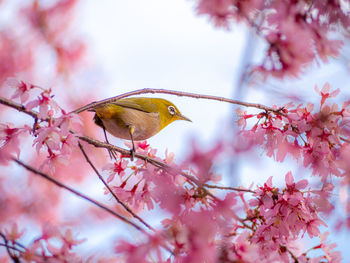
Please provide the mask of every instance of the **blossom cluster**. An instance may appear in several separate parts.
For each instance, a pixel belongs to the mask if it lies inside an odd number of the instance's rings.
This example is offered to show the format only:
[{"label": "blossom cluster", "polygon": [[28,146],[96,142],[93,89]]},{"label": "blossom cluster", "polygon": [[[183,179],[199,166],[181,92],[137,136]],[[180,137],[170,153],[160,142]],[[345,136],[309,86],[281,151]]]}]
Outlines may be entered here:
[{"label": "blossom cluster", "polygon": [[[316,86],[316,91],[321,97],[321,101],[319,110],[314,112],[315,106],[309,102],[306,106],[289,103],[280,108],[276,107],[274,112],[264,112],[257,114],[250,114],[240,109],[236,111],[240,117],[237,123],[243,127],[241,135],[253,145],[261,145],[265,150],[267,156],[275,158],[276,161],[283,162],[288,154],[297,160],[302,160],[303,165],[312,169],[314,175],[319,175],[325,183],[330,175],[341,176],[345,176],[338,164],[347,156],[342,154],[348,147],[349,126],[348,125],[350,114],[349,102],[344,102],[340,109],[337,103],[330,104],[326,103],[327,99],[334,97],[339,93],[339,90],[331,92],[329,84],[325,84],[320,92]],[[246,129],[247,119],[256,118],[256,123],[250,128]]]},{"label": "blossom cluster", "polygon": [[[15,99],[19,98],[24,107],[28,111],[38,108],[38,112],[36,116],[35,124],[31,128],[27,125],[16,129],[12,123],[4,124],[0,124],[0,138],[2,145],[0,149],[0,159],[1,163],[6,163],[12,158],[14,152],[19,158],[20,150],[19,136],[25,133],[31,133],[36,137],[33,142],[38,153],[44,147],[48,154],[48,156],[41,167],[48,165],[52,174],[55,170],[55,163],[63,163],[67,164],[74,147],[78,147],[78,141],[77,137],[82,124],[78,116],[74,114],[67,114],[61,109],[53,98],[51,89],[45,89],[10,78],[6,83],[9,89],[14,89],[14,93],[11,98]],[[34,91],[38,91],[40,95],[33,99]],[[60,114],[60,116],[55,115]]]},{"label": "blossom cluster", "polygon": [[[206,207],[210,205],[211,199],[201,186],[209,182],[217,182],[220,177],[212,171],[212,165],[216,155],[221,152],[221,146],[214,147],[210,152],[201,152],[195,148],[191,156],[181,166],[177,166],[173,163],[174,153],[165,152],[165,158],[160,158],[156,156],[157,150],[153,148],[145,141],[135,143],[136,152],[157,160],[169,166],[172,172],[167,172],[162,168],[156,167],[144,160],[139,159],[134,162],[130,162],[129,157],[118,154],[117,160],[113,163],[105,165],[103,169],[108,175],[107,180],[111,187],[118,197],[137,211],[146,209],[151,211],[154,207],[155,202],[162,208],[174,212],[179,212],[184,207],[191,210],[200,204]],[[169,193],[177,193],[174,195]],[[131,145],[127,142],[126,145]]]},{"label": "blossom cluster", "polygon": [[298,76],[306,66],[310,64],[318,58],[327,61],[329,56],[337,56],[342,45],[342,41],[338,39],[332,39],[329,33],[344,30],[349,30],[350,22],[349,10],[347,1],[283,1],[273,0],[269,1],[259,0],[235,0],[199,0],[197,6],[197,12],[200,14],[209,15],[216,26],[221,26],[229,28],[233,20],[244,21],[250,27],[254,29],[257,34],[265,40],[268,46],[265,58],[262,65],[258,66],[255,70],[260,72],[266,76],[273,76],[278,78],[282,78],[286,76]]},{"label": "blossom cluster", "polygon": [[27,246],[21,245],[20,239],[24,236],[25,232],[24,230],[20,231],[16,223],[13,223],[12,225],[3,229],[0,235],[5,241],[6,245],[12,248],[10,255],[14,262],[19,262],[22,260],[26,262],[81,262],[81,257],[77,253],[72,251],[73,247],[77,246],[85,241],[85,239],[78,239],[74,237],[71,229],[67,229],[63,231],[59,228],[47,223],[42,228],[41,235],[35,239]]},{"label": "blossom cluster", "polygon": [[[271,177],[262,187],[258,187],[253,195],[249,200],[242,194],[231,193],[226,195],[224,199],[215,199],[210,206],[189,210],[185,205],[179,210],[168,210],[173,217],[162,220],[164,229],[146,236],[144,241],[137,244],[125,241],[118,241],[116,248],[116,253],[123,253],[125,262],[150,262],[155,259],[159,262],[289,262],[293,260],[300,262],[338,262],[342,259],[340,253],[334,250],[334,244],[328,244],[325,239],[327,233],[321,235],[320,226],[325,224],[318,214],[316,205],[313,201],[313,196],[309,190],[301,191],[309,185],[306,179],[295,183],[292,175],[289,171],[286,176],[286,186],[283,190],[273,187]],[[320,237],[321,244],[305,251],[297,247],[295,242],[304,236],[305,232],[311,237]],[[312,257],[307,253],[313,250],[322,250],[319,256]],[[174,196],[183,194],[179,192],[169,192],[168,194]],[[241,207],[239,200],[243,201],[245,208]]]},{"label": "blossom cluster", "polygon": [[[9,76],[19,76],[37,83],[36,77],[41,76],[53,86],[61,80],[68,82],[81,64],[86,49],[83,41],[72,36],[73,12],[80,0],[60,0],[50,1],[33,0],[18,2],[14,10],[18,19],[13,19],[0,30],[0,90],[2,103],[34,118],[31,123],[22,125],[20,118],[8,123],[0,122],[0,165],[8,166],[0,176],[0,262],[104,262],[228,262],[341,262],[342,258],[328,238],[329,233],[322,230],[326,225],[326,218],[334,208],[332,200],[335,190],[339,190],[346,220],[337,221],[337,228],[347,226],[350,230],[350,202],[346,195],[350,185],[349,140],[349,100],[340,105],[329,103],[329,98],[338,96],[339,90],[332,91],[329,84],[316,91],[321,98],[319,110],[314,104],[300,105],[289,104],[256,114],[252,114],[239,110],[242,144],[262,147],[267,155],[280,162],[291,156],[298,160],[323,182],[315,186],[308,180],[295,180],[291,172],[286,173],[284,186],[276,186],[270,177],[263,185],[236,188],[221,186],[224,182],[216,171],[217,161],[227,148],[232,152],[231,146],[222,141],[210,149],[194,144],[188,146],[189,154],[180,164],[176,164],[174,154],[166,151],[163,158],[147,141],[135,142],[136,152],[146,157],[131,161],[130,157],[117,153],[115,159],[106,164],[105,156],[93,147],[88,147],[81,138],[92,130],[92,121],[82,123],[76,115],[67,113],[55,100],[52,90],[14,79],[4,82]],[[325,61],[332,56],[337,56],[342,43],[338,34],[341,30],[348,31],[350,24],[348,1],[206,0],[197,0],[197,12],[209,16],[215,25],[229,28],[233,19],[243,21],[267,42],[267,52],[262,64],[254,69],[267,77],[299,76],[303,69],[319,58]],[[88,226],[89,230],[100,225],[105,229],[107,211],[137,229],[139,235],[132,241],[122,240],[118,235],[112,244],[107,242],[103,248],[108,257],[107,246],[114,248],[110,258],[74,250],[86,240],[76,238],[76,231]],[[58,180],[64,189],[73,189],[65,186],[74,181],[87,196],[93,193],[83,184],[90,178],[84,168],[96,162],[94,169],[101,180],[98,167],[102,167],[108,186],[105,191],[106,196],[114,195],[105,207],[102,202],[86,198],[98,211],[98,217],[82,205],[72,213],[70,203],[63,194],[69,192],[58,188],[51,182]],[[23,166],[17,170],[10,166],[16,159],[25,160],[36,174],[45,174],[46,180],[31,175],[25,178]],[[155,214],[162,225],[156,227],[138,215]],[[300,247],[307,236],[317,243],[311,247]],[[41,227],[40,234],[33,238],[37,226]],[[11,0],[0,0],[0,5],[8,4]],[[98,191],[97,177],[92,187]],[[68,94],[66,85],[62,85],[63,93]],[[342,181],[337,186],[333,176]],[[33,147],[33,155],[26,150]],[[54,63],[48,67],[47,59]]]},{"label": "blossom cluster", "polygon": [[[334,250],[335,244],[328,244],[326,239],[327,233],[321,233],[320,226],[326,226],[320,213],[332,211],[333,207],[329,199],[334,185],[326,181],[332,174],[348,178],[348,165],[341,153],[346,149],[348,107],[349,103],[344,103],[342,108],[338,109],[336,104],[328,105],[328,99],[337,95],[340,91],[332,91],[327,83],[321,90],[315,89],[321,95],[320,112],[312,113],[313,105],[309,104],[305,107],[289,104],[283,107],[257,114],[249,114],[239,110],[240,117],[239,124],[243,126],[242,136],[253,145],[262,145],[266,150],[268,156],[272,156],[279,161],[283,161],[287,154],[303,160],[303,164],[312,168],[314,173],[320,175],[323,181],[322,189],[312,189],[307,180],[295,182],[291,172],[286,174],[284,189],[274,186],[270,177],[264,185],[253,189],[227,188],[230,192],[219,197],[213,189],[221,189],[214,184],[221,182],[221,176],[215,172],[214,164],[227,147],[221,142],[207,151],[195,144],[191,146],[191,152],[180,165],[174,164],[174,153],[165,152],[165,157],[161,158],[157,156],[157,150],[153,148],[145,141],[135,143],[137,153],[146,157],[132,161],[129,157],[116,152],[116,160],[102,167],[109,187],[104,193],[118,197],[115,203],[118,212],[128,206],[128,212],[138,213],[144,211],[164,212],[161,228],[145,233],[138,243],[119,240],[115,244],[115,252],[127,262],[173,262],[289,262],[297,260],[301,262],[338,262],[342,259],[340,253]],[[46,150],[48,154],[39,170],[45,165],[49,166],[51,174],[56,173],[61,162],[70,164],[72,152],[78,146],[81,124],[76,115],[66,114],[55,101],[50,89],[44,89],[24,82],[11,79],[6,83],[14,90],[12,99],[20,100],[24,111],[34,115],[34,125],[16,128],[11,124],[1,124],[1,161],[5,164],[20,153],[19,138],[25,133],[33,135],[33,145],[38,153]],[[19,245],[21,234],[14,225],[11,231],[0,229],[4,241],[10,252],[9,256],[18,257],[28,261],[38,258],[45,259],[55,258],[58,262],[68,257],[72,262],[80,262],[81,258],[71,251],[72,247],[81,243],[73,238],[70,230],[63,235],[53,227],[44,228],[42,236],[26,246]],[[320,238],[320,244],[309,249],[301,249],[296,244],[307,233],[310,238]],[[257,123],[247,130],[247,119],[257,118]],[[321,251],[315,256],[310,256],[309,251]],[[51,239],[58,240],[59,246],[52,244]],[[125,143],[130,149],[132,144]]]}]

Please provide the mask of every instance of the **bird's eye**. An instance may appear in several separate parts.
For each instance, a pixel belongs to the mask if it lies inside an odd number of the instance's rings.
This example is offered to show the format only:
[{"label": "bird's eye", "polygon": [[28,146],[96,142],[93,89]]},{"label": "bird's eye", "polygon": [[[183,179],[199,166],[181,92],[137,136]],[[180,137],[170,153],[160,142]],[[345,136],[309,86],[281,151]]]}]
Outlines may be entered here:
[{"label": "bird's eye", "polygon": [[168,110],[171,115],[175,115],[176,111],[174,107],[173,106],[169,106],[168,109]]}]

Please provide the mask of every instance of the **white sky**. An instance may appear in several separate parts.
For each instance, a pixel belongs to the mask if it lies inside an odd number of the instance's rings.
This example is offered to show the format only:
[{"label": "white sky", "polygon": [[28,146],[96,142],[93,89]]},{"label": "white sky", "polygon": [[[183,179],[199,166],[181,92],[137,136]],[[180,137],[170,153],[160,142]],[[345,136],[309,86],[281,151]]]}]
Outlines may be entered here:
[{"label": "white sky", "polygon": [[[87,35],[91,35],[92,46],[106,75],[108,89],[101,90],[100,99],[133,90],[147,88],[160,88],[231,97],[233,82],[244,40],[243,36],[244,32],[237,28],[234,33],[216,30],[207,24],[206,19],[198,19],[194,14],[191,1],[166,1],[162,0],[142,1],[112,1],[102,0],[97,6],[90,1],[82,18],[82,26]],[[193,123],[179,121],[172,124],[157,135],[149,140],[154,147],[161,149],[168,148],[176,153],[180,152],[189,134],[199,139],[208,140],[217,137],[217,132],[221,130],[223,120],[228,118],[230,106],[222,103],[163,95],[156,95],[171,100],[180,110],[183,114],[191,119]]]}]

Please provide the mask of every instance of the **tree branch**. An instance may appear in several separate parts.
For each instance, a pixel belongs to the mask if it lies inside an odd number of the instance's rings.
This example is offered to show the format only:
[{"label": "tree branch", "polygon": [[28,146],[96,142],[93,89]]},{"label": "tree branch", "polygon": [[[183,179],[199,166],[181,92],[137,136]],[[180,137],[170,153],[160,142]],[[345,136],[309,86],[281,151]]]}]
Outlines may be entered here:
[{"label": "tree branch", "polygon": [[6,234],[4,234],[0,232],[0,235],[3,239],[5,244],[4,245],[6,248],[6,250],[9,256],[14,263],[18,263],[20,262],[18,256],[17,257],[14,253],[13,255],[10,249],[13,249],[17,251],[19,249],[11,248],[13,247],[8,245],[8,241],[5,235]]},{"label": "tree branch", "polygon": [[26,114],[36,119],[38,118],[38,113],[34,111],[31,110],[27,110],[24,105],[16,103],[11,100],[1,97],[0,98],[0,104],[2,104],[8,106]]},{"label": "tree branch", "polygon": [[283,248],[286,249],[286,250],[290,255],[294,261],[294,263],[298,263],[299,261],[295,255],[294,255],[292,251],[289,250],[291,249],[289,249],[285,246],[280,245],[282,249]]},{"label": "tree branch", "polygon": [[[180,174],[190,181],[194,183],[199,187],[203,189],[203,191],[214,199],[218,199],[206,189],[204,187],[221,189],[224,190],[230,190],[250,192],[255,192],[250,190],[230,187],[226,187],[216,186],[204,184],[197,179],[195,177],[184,172],[180,169],[163,162],[142,154],[135,152],[135,157],[143,160],[174,175]],[[130,151],[126,149],[96,140],[86,136],[78,136],[78,138],[96,147],[101,148],[105,148],[112,151],[116,151],[124,155],[129,155]]]},{"label": "tree branch", "polygon": [[214,189],[227,190],[231,190],[241,192],[246,192],[255,193],[255,191],[248,189],[242,188],[230,187],[220,186],[216,185],[204,184],[205,187]]},{"label": "tree branch", "polygon": [[96,107],[107,103],[111,103],[117,100],[127,97],[135,95],[146,94],[157,94],[155,93],[167,94],[185,97],[189,97],[199,99],[203,99],[214,100],[218,101],[225,102],[246,107],[252,107],[268,111],[279,113],[283,115],[280,111],[280,109],[275,109],[261,104],[244,102],[237,100],[230,99],[222,97],[207,95],[196,94],[187,92],[183,92],[171,90],[159,89],[142,89],[138,90],[132,91],[120,95],[105,99],[95,102],[90,103],[69,113],[79,113]]},{"label": "tree branch", "polygon": [[347,143],[350,143],[350,140],[342,136],[339,136],[339,138],[343,141]]},{"label": "tree branch", "polygon": [[23,253],[23,251],[22,251],[16,247],[14,246],[9,245],[4,243],[0,243],[0,246],[6,247],[6,249],[11,249],[21,253]]},{"label": "tree branch", "polygon": [[115,212],[109,208],[100,203],[77,191],[72,188],[67,186],[46,174],[37,170],[34,168],[28,165],[17,159],[13,158],[13,161],[20,165],[21,166],[37,175],[38,175],[56,185],[57,186],[67,190],[75,195],[80,197],[93,204],[116,217],[122,221],[132,226],[138,230],[142,232],[145,232],[142,228],[133,222],[129,220],[123,216]]},{"label": "tree branch", "polygon": [[134,217],[137,219],[148,228],[154,231],[154,228],[153,228],[140,217],[134,212],[132,210],[127,204],[123,203],[113,191],[101,175],[97,169],[93,164],[90,159],[87,155],[83,147],[79,141],[79,147],[83,154],[86,160],[95,172],[104,185],[116,200],[120,205]]}]

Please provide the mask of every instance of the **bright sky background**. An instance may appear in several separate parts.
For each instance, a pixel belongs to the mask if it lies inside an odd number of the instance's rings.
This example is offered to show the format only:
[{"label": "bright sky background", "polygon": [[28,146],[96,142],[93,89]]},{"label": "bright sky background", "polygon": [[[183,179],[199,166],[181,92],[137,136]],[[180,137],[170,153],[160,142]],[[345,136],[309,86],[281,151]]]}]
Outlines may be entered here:
[{"label": "bright sky background", "polygon": [[[147,88],[167,89],[231,97],[233,83],[244,41],[244,31],[238,29],[232,34],[214,29],[206,23],[205,19],[198,19],[194,14],[191,1],[164,1],[160,0],[142,1],[111,1],[103,0],[97,5],[88,3],[85,15],[82,14],[82,26],[87,35],[91,35],[92,46],[106,75],[106,89],[101,90],[101,98],[112,96],[132,90]],[[164,95],[155,95],[171,100],[180,110],[183,114],[191,119],[193,123],[184,122],[180,121],[172,124],[156,136],[149,140],[154,147],[162,149],[168,148],[175,152],[181,151],[186,135],[191,134],[197,138],[206,141],[217,137],[217,133],[223,128],[222,121],[227,118],[231,108],[228,104]]]},{"label": "bright sky background", "polygon": [[[79,29],[87,39],[94,57],[99,61],[95,61],[104,85],[99,88],[99,100],[133,90],[146,88],[167,89],[228,97],[232,97],[241,68],[241,60],[247,40],[248,33],[242,23],[229,31],[219,30],[208,24],[207,18],[195,16],[193,1],[136,0],[120,1],[102,0],[98,1],[88,0],[80,3],[78,22]],[[171,100],[180,109],[183,114],[191,119],[194,123],[182,122],[175,122],[155,136],[148,140],[152,147],[157,148],[162,155],[166,148],[175,153],[180,160],[182,153],[186,153],[188,143],[193,139],[209,146],[228,131],[228,120],[235,118],[232,106],[224,103],[165,95],[156,95]],[[337,88],[343,88],[346,78],[338,79],[340,74],[344,75],[346,68],[340,64],[332,64],[312,70],[301,79],[284,83],[273,81],[263,85],[273,91],[269,93],[258,88],[250,88],[243,91],[243,100],[262,103],[269,105],[282,103],[278,92],[287,93],[291,91],[305,99],[320,100],[311,89],[317,83],[320,87],[327,81]],[[241,165],[238,171],[241,175],[240,184],[247,186],[253,181],[257,184],[262,184],[269,176],[274,175],[274,182],[283,183],[286,172],[290,170],[297,172],[296,163],[284,164],[276,163],[271,159],[261,158],[251,165]],[[337,241],[345,259],[350,256],[346,245],[350,240],[344,233],[333,236],[333,241]],[[88,241],[93,245],[105,241],[106,235]],[[254,52],[252,58],[255,62],[261,58],[262,52]],[[306,84],[309,91],[300,93],[304,89]],[[258,48],[263,48],[262,44],[258,41]],[[120,140],[111,140],[118,145]],[[111,237],[115,237],[115,232],[111,231]]]}]

